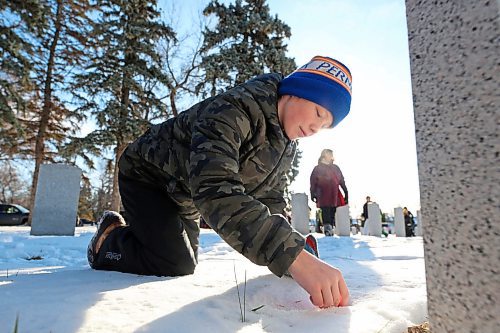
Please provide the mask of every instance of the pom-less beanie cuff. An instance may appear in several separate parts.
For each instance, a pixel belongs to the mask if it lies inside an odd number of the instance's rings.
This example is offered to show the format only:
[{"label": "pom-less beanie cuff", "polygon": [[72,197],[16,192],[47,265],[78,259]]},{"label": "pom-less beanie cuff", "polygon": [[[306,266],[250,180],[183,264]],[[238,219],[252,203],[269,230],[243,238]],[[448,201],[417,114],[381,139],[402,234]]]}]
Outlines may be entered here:
[{"label": "pom-less beanie cuff", "polygon": [[281,81],[278,90],[279,95],[291,95],[309,100],[326,108],[333,116],[333,120],[332,127],[336,126],[340,121],[346,117],[349,112],[351,103],[352,79],[349,69],[339,61],[326,57],[316,56],[307,64],[299,68]]}]

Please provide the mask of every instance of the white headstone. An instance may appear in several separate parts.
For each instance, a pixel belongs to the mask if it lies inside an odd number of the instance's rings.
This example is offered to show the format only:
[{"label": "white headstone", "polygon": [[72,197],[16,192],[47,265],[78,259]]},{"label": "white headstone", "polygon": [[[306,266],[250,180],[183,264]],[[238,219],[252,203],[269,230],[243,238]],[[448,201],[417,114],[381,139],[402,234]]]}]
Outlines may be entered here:
[{"label": "white headstone", "polygon": [[[377,203],[371,202],[369,203],[368,204],[368,217],[369,215],[368,222],[368,234],[372,236],[374,236],[381,237],[382,231],[382,225],[381,218],[380,209]],[[366,228],[366,223],[365,226]]]},{"label": "white headstone", "polygon": [[401,207],[397,207],[395,208],[394,209],[394,220],[395,230],[396,236],[401,237],[406,237],[406,233],[404,217],[403,210]]},{"label": "white headstone", "polygon": [[305,193],[292,193],[291,196],[292,220],[292,226],[299,232],[305,235],[309,233],[309,213],[308,198]]},{"label": "white headstone", "polygon": [[39,175],[34,205],[31,231],[31,235],[74,235],[77,215],[78,201],[80,193],[81,170],[77,167],[69,165],[59,164],[46,164],[41,165]]},{"label": "white headstone", "polygon": [[369,218],[366,218],[365,222],[364,220],[364,226],[360,228],[362,229],[360,230],[362,235],[369,235],[369,224],[370,222]]},{"label": "white headstone", "polygon": [[420,210],[417,210],[417,219],[418,223],[415,229],[415,235],[417,236],[421,236],[423,235],[422,222],[421,217]]},{"label": "white headstone", "polygon": [[335,230],[335,234],[341,236],[350,236],[350,225],[349,206],[347,205],[343,205],[345,206],[340,206],[336,208],[335,219],[336,226]]}]

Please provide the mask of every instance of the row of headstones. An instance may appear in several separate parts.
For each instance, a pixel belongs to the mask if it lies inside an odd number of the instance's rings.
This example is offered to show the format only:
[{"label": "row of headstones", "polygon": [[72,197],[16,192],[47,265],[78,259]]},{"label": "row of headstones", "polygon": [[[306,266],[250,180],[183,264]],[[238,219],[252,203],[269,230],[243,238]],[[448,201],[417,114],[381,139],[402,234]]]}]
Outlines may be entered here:
[{"label": "row of headstones", "polygon": [[[33,235],[74,235],[77,214],[78,202],[80,188],[81,170],[73,166],[59,164],[41,165],[34,206],[31,233]],[[292,197],[292,224],[299,232],[306,234],[310,232],[308,198],[305,193],[294,193]],[[362,230],[362,234],[376,236],[382,236],[382,223],[378,203],[368,203],[368,217]],[[336,226],[335,233],[340,236],[350,236],[351,232],[355,233],[357,230],[351,229],[349,205],[337,207],[335,215]],[[395,234],[402,237],[406,236],[403,212],[402,208],[398,207],[394,209],[395,222]],[[422,233],[420,218],[417,211],[417,217],[419,222],[415,234],[420,237]]]},{"label": "row of headstones", "polygon": [[[302,234],[306,234],[310,232],[309,219],[309,215],[308,196],[304,193],[294,193],[292,196],[292,226]],[[369,218],[365,221],[364,227],[360,228],[363,235],[382,236],[382,223],[380,209],[377,203],[368,203],[368,214]],[[357,229],[351,226],[351,222],[349,212],[349,205],[337,207],[335,215],[335,234],[341,236],[349,236],[356,233]],[[400,206],[394,209],[394,216],[395,234],[399,237],[406,237],[406,232],[405,223],[403,214],[403,210]],[[417,210],[417,218],[419,222],[415,230],[416,236],[422,236],[422,232],[420,216],[420,212]]]},{"label": "row of headstones", "polygon": [[[377,203],[368,203],[368,214],[369,218],[365,222],[365,227],[363,231],[364,235],[380,236],[382,232],[382,222],[381,218],[380,209]],[[394,210],[394,229],[396,236],[401,237],[407,237],[406,232],[405,221],[403,212],[403,208],[397,206]],[[422,236],[422,226],[420,222],[420,211],[417,211],[417,219],[419,222],[415,227],[414,231],[416,236]],[[346,223],[346,221],[342,221],[341,223]]]}]

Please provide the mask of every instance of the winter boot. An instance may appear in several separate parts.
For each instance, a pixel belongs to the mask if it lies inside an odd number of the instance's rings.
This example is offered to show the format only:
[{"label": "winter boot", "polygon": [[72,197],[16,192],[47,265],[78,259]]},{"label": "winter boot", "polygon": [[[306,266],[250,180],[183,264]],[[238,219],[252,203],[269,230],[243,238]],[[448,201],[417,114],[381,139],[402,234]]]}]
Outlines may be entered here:
[{"label": "winter boot", "polygon": [[87,256],[90,267],[94,268],[94,265],[97,258],[98,253],[104,241],[111,232],[116,228],[125,226],[126,224],[123,218],[119,213],[112,211],[105,211],[101,218],[97,223],[97,230],[90,242],[88,246],[87,252]]},{"label": "winter boot", "polygon": [[324,232],[325,236],[333,236],[334,234],[334,230],[332,225],[330,224],[325,224],[324,227]]}]

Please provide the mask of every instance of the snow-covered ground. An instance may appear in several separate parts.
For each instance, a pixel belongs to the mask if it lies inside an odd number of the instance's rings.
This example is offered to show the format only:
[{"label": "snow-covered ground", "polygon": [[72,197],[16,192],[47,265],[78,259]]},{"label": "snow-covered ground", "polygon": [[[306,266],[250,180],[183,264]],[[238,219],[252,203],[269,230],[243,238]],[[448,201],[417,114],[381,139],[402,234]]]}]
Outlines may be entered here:
[{"label": "snow-covered ground", "polygon": [[[212,231],[202,229],[200,262],[194,275],[182,277],[156,277],[92,270],[87,266],[86,247],[96,227],[78,227],[74,237],[48,236],[29,236],[29,227],[0,227],[0,325],[2,332],[12,332],[18,316],[18,332],[51,332],[55,333],[78,332],[275,332],[343,332],[364,333],[388,332],[403,333],[408,326],[426,321],[426,294],[422,238],[380,238],[358,235],[351,237],[323,237],[318,234],[320,255],[327,262],[341,269],[349,287],[352,298],[350,307],[320,310],[311,305],[307,294],[290,278],[277,278],[264,267],[256,266],[233,250]],[[246,286],[245,322],[241,321],[240,308],[235,280],[235,270],[241,299],[243,303],[245,273],[247,281]]]}]

